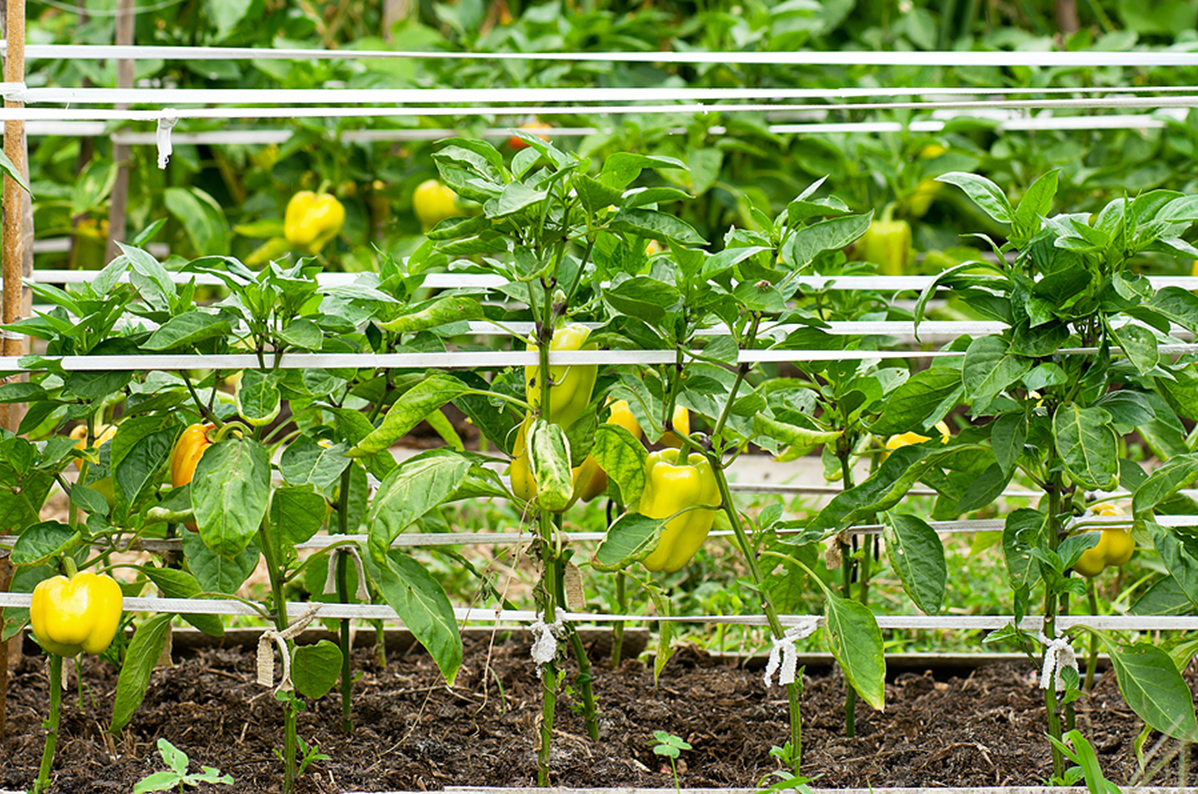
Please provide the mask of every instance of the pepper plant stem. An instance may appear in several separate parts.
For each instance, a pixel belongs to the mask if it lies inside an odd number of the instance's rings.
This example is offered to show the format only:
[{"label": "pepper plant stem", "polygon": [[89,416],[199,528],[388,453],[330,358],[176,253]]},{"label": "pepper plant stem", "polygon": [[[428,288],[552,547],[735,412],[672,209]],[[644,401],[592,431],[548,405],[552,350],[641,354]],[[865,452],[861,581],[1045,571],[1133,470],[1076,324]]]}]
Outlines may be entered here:
[{"label": "pepper plant stem", "polygon": [[[1091,633],[1089,654],[1087,662],[1084,684],[1084,691],[1088,692],[1092,691],[1097,665],[1099,639],[1097,633]],[[1090,615],[1098,615],[1097,597],[1094,579],[1090,578],[1087,582],[1087,593]]]},{"label": "pepper plant stem", "polygon": [[50,775],[54,758],[59,730],[62,692],[62,677],[63,657],[56,654],[50,654],[50,670],[49,677],[50,693],[49,715],[44,724],[47,732],[39,774],[34,786],[34,794],[43,794],[49,790],[51,784]]},{"label": "pepper plant stem", "polygon": [[[542,568],[539,589],[542,600],[543,622],[551,626],[556,620],[556,586],[559,564],[554,525],[549,512],[541,508],[538,515],[540,531],[540,549]],[[555,711],[558,671],[556,661],[551,659],[541,667],[543,706],[542,704],[541,742],[538,757],[538,784],[543,787],[549,786],[550,756]],[[543,415],[548,412],[550,405],[550,388],[549,347],[552,336],[553,311],[551,294],[545,286],[542,320],[537,324],[538,338],[538,380],[541,390],[540,409]],[[536,292],[530,284],[530,294]]]},{"label": "pepper plant stem", "polygon": [[[841,558],[842,580],[842,596],[847,599],[852,599],[852,568],[855,563],[849,553],[848,547],[838,535],[837,541]],[[845,684],[846,689],[844,712],[846,737],[851,738],[855,737],[855,714],[857,698],[857,692],[846,679]],[[843,489],[848,490],[854,487],[851,462],[851,447],[838,455],[841,466]],[[867,547],[863,554],[868,558],[869,552]],[[863,597],[865,592],[865,585],[863,581],[862,588]]]},{"label": "pepper plant stem", "polygon": [[[340,622],[339,631],[339,642],[342,653],[342,665],[340,686],[342,709],[342,730],[347,736],[353,732],[352,702],[352,678],[350,630],[350,621],[346,619]],[[352,469],[352,464],[344,469],[341,475],[338,509],[338,534],[348,535],[348,508]],[[349,603],[348,575],[349,560],[344,552],[338,555],[336,571],[336,590],[339,603]]]},{"label": "pepper plant stem", "polygon": [[[753,581],[774,638],[781,639],[785,632],[775,608],[769,600],[765,590],[764,576],[759,561],[736,511],[724,471],[713,462],[712,468],[720,491],[723,509],[732,527]],[[801,697],[801,679],[786,685],[790,727],[791,761],[793,774],[798,775],[801,765],[802,750],[800,701]],[[711,461],[714,453],[706,453]]]},{"label": "pepper plant stem", "polygon": [[[1058,544],[1058,513],[1060,509],[1060,496],[1061,484],[1060,475],[1056,474],[1050,479],[1048,490],[1048,533],[1050,546],[1054,551]],[[1056,698],[1055,675],[1048,680],[1045,690],[1045,704],[1048,727],[1050,735],[1059,740],[1063,737],[1060,718],[1056,711]],[[1057,597],[1046,582],[1045,587],[1045,602],[1044,633],[1050,640],[1056,638],[1055,623],[1057,612]],[[1059,778],[1064,774],[1064,758],[1054,743],[1052,750],[1054,777]]]},{"label": "pepper plant stem", "polygon": [[[272,541],[265,518],[259,530],[259,538],[271,585],[276,630],[282,632],[287,628],[289,623],[285,598],[283,577],[278,562],[278,555]],[[296,776],[296,725],[297,709],[293,699],[284,700],[284,726],[285,730],[283,759],[284,765],[284,793],[289,794],[294,790]],[[288,641],[288,654],[292,642]]]}]

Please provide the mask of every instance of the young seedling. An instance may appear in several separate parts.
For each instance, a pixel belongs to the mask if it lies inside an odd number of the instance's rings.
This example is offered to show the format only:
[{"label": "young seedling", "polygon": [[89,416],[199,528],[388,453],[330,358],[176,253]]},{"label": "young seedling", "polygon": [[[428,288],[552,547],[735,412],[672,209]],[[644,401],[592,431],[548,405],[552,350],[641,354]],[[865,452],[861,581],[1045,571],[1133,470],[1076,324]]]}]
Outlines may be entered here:
[{"label": "young seedling", "polygon": [[669,758],[676,791],[680,791],[676,762],[682,750],[691,750],[692,746],[679,737],[660,730],[656,730],[650,743],[655,754]]},{"label": "young seedling", "polygon": [[170,769],[166,771],[155,772],[138,782],[133,789],[132,794],[137,794],[175,789],[181,792],[185,786],[198,786],[203,783],[234,785],[234,778],[230,775],[222,775],[218,769],[202,765],[202,771],[199,775],[188,774],[190,761],[187,755],[164,738],[159,738],[157,743],[162,760]]}]

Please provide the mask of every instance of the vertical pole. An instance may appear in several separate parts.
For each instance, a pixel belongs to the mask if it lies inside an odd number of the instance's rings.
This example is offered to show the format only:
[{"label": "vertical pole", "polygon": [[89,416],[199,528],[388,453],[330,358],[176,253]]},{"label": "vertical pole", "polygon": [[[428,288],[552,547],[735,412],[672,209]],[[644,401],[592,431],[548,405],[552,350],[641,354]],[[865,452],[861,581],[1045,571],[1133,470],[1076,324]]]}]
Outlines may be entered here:
[{"label": "vertical pole", "polygon": [[[22,281],[25,269],[26,251],[31,255],[32,246],[26,244],[32,233],[32,225],[24,229],[27,195],[15,180],[5,175],[3,190],[3,261],[2,318],[5,323],[13,323],[21,317],[25,299]],[[25,0],[8,0],[5,24],[7,47],[4,63],[4,78],[6,82],[25,82]],[[24,122],[12,119],[4,124],[4,152],[19,171],[28,174]],[[8,675],[8,643],[0,643],[0,738],[5,734]],[[25,352],[23,338],[9,338],[5,333],[2,348],[4,355],[20,355]],[[10,409],[0,415],[4,429],[15,431],[19,424],[20,412]],[[6,558],[0,561],[0,592],[7,591],[11,577],[11,566]],[[22,103],[6,101],[5,107],[20,108]]]},{"label": "vertical pole", "polygon": [[[109,227],[105,258],[105,263],[110,262],[120,253],[116,243],[125,241],[127,236],[127,204],[129,185],[129,161],[132,148],[125,144],[113,144],[113,160],[118,166],[117,178],[111,195],[109,217]],[[115,45],[120,46],[131,46],[134,42],[134,0],[118,0],[116,20]],[[134,80],[134,61],[130,59],[117,59],[117,88],[132,88]],[[116,104],[116,109],[127,109],[129,104]]]}]

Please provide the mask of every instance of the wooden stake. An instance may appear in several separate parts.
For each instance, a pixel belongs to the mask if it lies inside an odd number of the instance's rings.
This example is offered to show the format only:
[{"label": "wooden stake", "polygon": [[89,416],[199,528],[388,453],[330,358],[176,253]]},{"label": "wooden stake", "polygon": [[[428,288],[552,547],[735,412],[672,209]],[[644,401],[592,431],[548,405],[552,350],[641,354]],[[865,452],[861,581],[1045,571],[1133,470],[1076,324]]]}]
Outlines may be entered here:
[{"label": "wooden stake", "polygon": [[[108,237],[104,262],[111,262],[120,252],[116,242],[124,242],[127,238],[127,208],[131,147],[125,144],[113,144],[113,158],[118,167],[117,178],[111,195],[109,215]],[[116,20],[115,45],[120,46],[131,46],[134,42],[134,0],[118,0]],[[120,58],[117,62],[117,88],[132,88],[134,80],[134,60]],[[116,104],[116,109],[128,109],[128,104]]]},{"label": "wooden stake", "polygon": [[[25,229],[27,195],[15,180],[5,175],[3,191],[3,260],[2,319],[5,324],[20,320],[25,301],[22,279],[25,270],[26,250],[31,255],[32,223]],[[25,0],[8,0],[5,27],[7,50],[4,62],[4,78],[6,82],[25,82]],[[28,173],[24,124],[22,120],[5,121],[4,134],[4,150],[19,172]],[[8,680],[8,644],[0,642],[0,737],[4,736],[6,720],[6,700]],[[22,355],[25,351],[23,338],[11,338],[5,333],[2,348],[4,355]],[[21,412],[10,409],[0,415],[4,428],[15,431],[19,423]],[[12,569],[6,559],[0,562],[0,593],[8,590]],[[5,107],[21,107],[22,103],[6,101]]]}]

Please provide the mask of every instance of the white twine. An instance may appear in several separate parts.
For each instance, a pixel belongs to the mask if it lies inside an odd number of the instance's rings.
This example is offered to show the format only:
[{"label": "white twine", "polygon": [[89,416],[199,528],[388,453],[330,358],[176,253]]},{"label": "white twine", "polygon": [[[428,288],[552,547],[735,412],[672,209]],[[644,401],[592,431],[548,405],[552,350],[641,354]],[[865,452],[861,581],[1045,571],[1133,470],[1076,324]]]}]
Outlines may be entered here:
[{"label": "white twine", "polygon": [[5,329],[0,334],[4,340],[24,341],[25,335],[19,332]]},{"label": "white twine", "polygon": [[279,649],[282,667],[282,678],[275,691],[292,691],[294,687],[291,677],[291,658],[287,642],[302,632],[315,617],[321,606],[320,604],[313,604],[304,614],[282,631],[267,630],[260,636],[257,652],[257,680],[260,685],[269,687],[273,685],[274,677],[274,656],[271,642],[276,643]]},{"label": "white twine", "polygon": [[558,636],[564,631],[564,621],[560,616],[551,624],[544,623],[544,612],[538,612],[535,619],[530,626],[533,637],[533,641],[530,651],[531,656],[537,667],[537,674],[539,678],[545,665],[551,663],[556,657],[558,649]]},{"label": "white twine", "polygon": [[25,104],[27,96],[27,85],[23,82],[5,82],[0,84],[0,95],[5,101]]},{"label": "white twine", "polygon": [[1040,631],[1039,639],[1045,646],[1044,662],[1040,682],[1040,688],[1047,689],[1052,681],[1058,689],[1062,689],[1066,686],[1061,672],[1068,666],[1076,672],[1080,672],[1075,651],[1065,635],[1050,640],[1044,633]]},{"label": "white twine", "polygon": [[328,556],[328,567],[325,586],[323,591],[323,595],[331,595],[336,593],[336,562],[339,554],[345,554],[351,557],[355,565],[358,575],[358,581],[356,595],[356,599],[361,602],[369,602],[369,592],[367,588],[363,561],[357,549],[352,546],[333,546]]},{"label": "white twine", "polygon": [[173,150],[171,139],[171,131],[178,122],[178,112],[172,108],[164,108],[159,116],[156,134],[156,143],[158,151],[158,165],[161,170],[166,168]]},{"label": "white twine", "polygon": [[773,676],[777,671],[779,685],[784,686],[794,683],[796,678],[798,655],[795,643],[812,635],[818,629],[818,620],[809,619],[786,630],[781,638],[774,638],[764,675],[764,681],[767,688],[771,686]]}]

